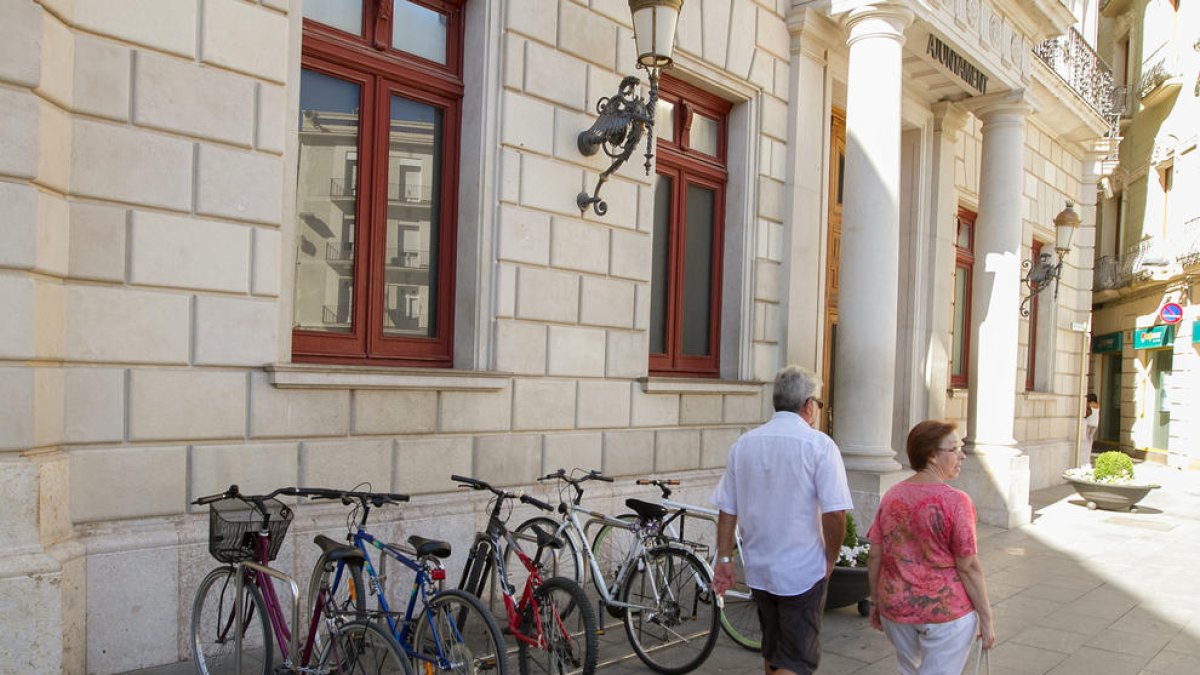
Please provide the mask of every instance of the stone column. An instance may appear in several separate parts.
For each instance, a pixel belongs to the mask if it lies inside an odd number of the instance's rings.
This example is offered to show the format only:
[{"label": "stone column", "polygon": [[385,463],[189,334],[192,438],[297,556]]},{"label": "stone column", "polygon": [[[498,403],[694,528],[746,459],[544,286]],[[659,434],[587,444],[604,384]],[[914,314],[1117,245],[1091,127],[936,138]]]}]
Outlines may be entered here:
[{"label": "stone column", "polygon": [[962,487],[973,495],[981,521],[1010,528],[1030,521],[1028,458],[1017,447],[1013,432],[1018,366],[1018,349],[1020,322],[1022,220],[1025,128],[1030,106],[1024,101],[1022,92],[1010,92],[988,101],[974,111],[983,122],[978,216],[975,237],[975,252],[971,312],[972,343],[968,367],[969,397],[966,450],[971,459],[963,467]]},{"label": "stone column", "polygon": [[952,306],[955,279],[945,271],[954,269],[958,195],[955,183],[955,153],[958,136],[967,119],[967,113],[951,102],[941,102],[933,105],[932,165],[933,187],[931,199],[935,222],[929,234],[930,259],[931,265],[924,272],[922,287],[928,294],[927,334],[923,335],[926,339],[925,361],[918,372],[930,374],[924,392],[926,396],[926,418],[939,419],[946,417],[946,393],[950,380],[950,359],[952,347],[952,313],[946,309]]},{"label": "stone column", "polygon": [[839,356],[835,376],[834,429],[859,509],[872,508],[889,483],[883,477],[900,470],[892,446],[892,433],[897,327],[897,283],[899,263],[899,210],[902,47],[905,29],[914,18],[906,8],[883,4],[856,8],[847,15],[849,62],[847,102],[845,187],[842,225],[837,352]]}]

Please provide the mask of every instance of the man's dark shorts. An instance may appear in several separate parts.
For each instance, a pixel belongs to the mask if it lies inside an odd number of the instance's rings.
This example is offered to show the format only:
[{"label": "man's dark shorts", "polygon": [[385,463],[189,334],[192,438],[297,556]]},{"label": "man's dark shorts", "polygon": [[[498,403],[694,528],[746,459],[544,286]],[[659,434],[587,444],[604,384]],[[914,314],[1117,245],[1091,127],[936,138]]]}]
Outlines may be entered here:
[{"label": "man's dark shorts", "polygon": [[827,581],[822,579],[805,593],[793,596],[778,596],[762,590],[752,589],[752,595],[756,603],[763,632],[762,645],[762,655],[773,669],[786,669],[801,675],[816,673],[820,659],[820,649],[819,634],[821,627]]}]

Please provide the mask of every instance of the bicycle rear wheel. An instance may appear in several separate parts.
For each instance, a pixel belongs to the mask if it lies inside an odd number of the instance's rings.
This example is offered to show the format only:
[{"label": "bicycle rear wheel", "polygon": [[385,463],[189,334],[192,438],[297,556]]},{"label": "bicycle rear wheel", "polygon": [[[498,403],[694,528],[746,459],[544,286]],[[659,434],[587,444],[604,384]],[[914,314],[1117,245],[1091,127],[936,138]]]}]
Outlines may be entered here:
[{"label": "bicycle rear wheel", "polygon": [[449,589],[439,593],[429,600],[424,610],[418,618],[411,642],[414,669],[428,675],[433,672],[461,675],[476,675],[482,673],[493,673],[497,675],[507,675],[508,671],[505,645],[499,628],[488,611],[477,598],[461,590]]},{"label": "bicycle rear wheel", "polygon": [[[604,525],[598,531],[593,539],[592,550],[597,563],[606,578],[602,579],[593,577],[593,583],[599,593],[602,585],[610,581],[615,582],[619,575],[620,569],[637,543],[637,536],[634,531],[611,525]],[[637,518],[636,514],[627,513],[616,516],[617,519],[633,524]],[[619,618],[622,613],[611,608],[610,613]],[[612,589],[614,597],[617,589]]]},{"label": "bicycle rear wheel", "polygon": [[[543,577],[560,577],[571,579],[582,586],[585,572],[581,566],[581,558],[575,540],[565,532],[560,537],[563,541],[563,546],[557,549],[545,548],[542,552]],[[536,538],[533,527],[537,526],[548,534],[554,534],[560,526],[560,522],[544,516],[536,516],[525,521],[512,531],[523,552],[532,557],[536,551]],[[504,559],[510,582],[517,588],[523,588],[528,574],[523,565],[518,562],[510,547],[505,547]]]},{"label": "bicycle rear wheel", "polygon": [[412,675],[413,671],[404,650],[386,630],[366,621],[352,621],[339,627],[320,653],[316,672],[321,674],[352,675]]},{"label": "bicycle rear wheel", "polygon": [[[367,588],[363,582],[362,567],[341,562],[329,562],[323,553],[317,560],[310,578],[305,618],[310,620],[322,587],[328,583],[329,589],[323,614],[316,620],[321,621],[328,617],[332,620],[332,628],[319,628],[315,635],[316,647],[320,647],[327,634],[335,630],[337,626],[353,620],[362,620],[366,618],[366,604]],[[339,566],[341,570],[339,579],[338,571]]]},{"label": "bicycle rear wheel", "polygon": [[751,589],[746,585],[744,567],[740,549],[735,547],[733,558],[735,571],[733,588],[729,589],[723,596],[724,604],[721,610],[721,626],[729,637],[740,646],[750,650],[757,651],[761,649],[762,631],[756,604],[751,595]]},{"label": "bicycle rear wheel", "polygon": [[627,637],[638,657],[648,666],[657,672],[673,675],[689,672],[703,663],[711,653],[718,635],[719,616],[709,576],[703,564],[692,553],[673,547],[660,547],[647,552],[636,562],[636,567],[630,570],[623,587],[622,600],[635,606],[627,609],[624,618]]},{"label": "bicycle rear wheel", "polygon": [[[191,643],[197,669],[201,675],[220,675],[236,673],[236,632],[235,623],[236,567],[221,567],[211,571],[198,587],[192,607],[191,626]],[[263,599],[256,585],[247,581],[241,607],[242,657],[242,673],[272,673],[273,656],[272,634]]]},{"label": "bicycle rear wheel", "polygon": [[520,632],[532,637],[543,636],[544,649],[537,649],[518,639],[519,669],[521,675],[591,675],[595,672],[598,658],[598,640],[595,614],[581,586],[572,580],[560,577],[547,580],[533,593],[533,601],[526,607]]}]

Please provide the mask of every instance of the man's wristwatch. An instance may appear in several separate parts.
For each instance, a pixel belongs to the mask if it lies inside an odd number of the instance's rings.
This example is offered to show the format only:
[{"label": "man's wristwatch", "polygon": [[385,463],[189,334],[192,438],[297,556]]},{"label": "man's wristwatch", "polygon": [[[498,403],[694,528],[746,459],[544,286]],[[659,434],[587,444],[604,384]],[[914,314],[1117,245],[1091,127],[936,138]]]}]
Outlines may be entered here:
[{"label": "man's wristwatch", "polygon": [[733,562],[733,558],[730,556],[719,556],[717,559],[718,564],[729,564]]}]

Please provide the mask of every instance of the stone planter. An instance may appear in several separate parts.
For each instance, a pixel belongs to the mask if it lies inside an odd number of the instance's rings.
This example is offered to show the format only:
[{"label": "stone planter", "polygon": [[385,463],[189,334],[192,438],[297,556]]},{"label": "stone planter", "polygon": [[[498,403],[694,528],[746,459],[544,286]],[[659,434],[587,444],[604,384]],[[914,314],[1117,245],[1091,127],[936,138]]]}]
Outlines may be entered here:
[{"label": "stone planter", "polygon": [[868,615],[870,610],[868,572],[866,567],[847,567],[835,566],[829,582],[826,598],[826,608],[838,608],[857,604],[857,611],[864,617]]},{"label": "stone planter", "polygon": [[1157,484],[1133,485],[1121,485],[1089,481],[1063,476],[1087,503],[1089,509],[1097,508],[1116,511],[1129,511],[1152,490],[1158,488]]}]

